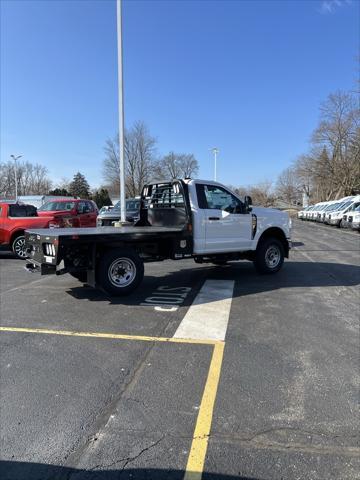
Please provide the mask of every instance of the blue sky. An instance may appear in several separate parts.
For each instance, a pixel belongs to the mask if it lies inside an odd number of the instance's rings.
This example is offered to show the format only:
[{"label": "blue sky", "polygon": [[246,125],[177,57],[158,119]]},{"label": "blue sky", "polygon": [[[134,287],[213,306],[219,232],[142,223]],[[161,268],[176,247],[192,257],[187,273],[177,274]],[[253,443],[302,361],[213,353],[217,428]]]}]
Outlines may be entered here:
[{"label": "blue sky", "polygon": [[[194,153],[200,164],[200,177],[213,177],[213,161],[209,149],[215,145],[220,149],[218,179],[226,184],[247,185],[273,179],[300,154],[306,151],[311,133],[317,124],[319,103],[332,91],[355,89],[359,51],[359,2],[355,0],[255,1],[230,1],[184,0],[140,1],[124,0],[123,5],[124,36],[125,108],[126,123],[129,127],[135,120],[143,120],[157,139],[159,156],[170,151]],[[71,178],[78,169],[84,173],[93,187],[102,184],[101,167],[105,140],[117,132],[116,0],[1,0],[1,161],[6,161],[12,153],[23,153],[24,159],[46,165],[54,182],[63,177]]]}]

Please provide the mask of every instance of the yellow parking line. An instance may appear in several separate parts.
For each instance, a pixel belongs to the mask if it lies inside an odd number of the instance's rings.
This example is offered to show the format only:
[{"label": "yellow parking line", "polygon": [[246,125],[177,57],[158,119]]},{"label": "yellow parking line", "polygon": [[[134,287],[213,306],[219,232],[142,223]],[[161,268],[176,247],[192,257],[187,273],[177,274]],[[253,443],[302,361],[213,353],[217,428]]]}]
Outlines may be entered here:
[{"label": "yellow parking line", "polygon": [[0,326],[0,331],[9,332],[29,333],[48,334],[65,336],[84,337],[89,337],[113,339],[141,341],[153,342],[174,343],[196,344],[205,345],[213,345],[221,343],[221,341],[202,339],[188,339],[160,337],[142,336],[121,334],[97,332],[84,332],[78,331],[56,330],[36,328],[10,327]]},{"label": "yellow parking line", "polygon": [[224,348],[224,343],[216,343],[214,347],[213,353],[206,383],[202,399],[196,424],[192,443],[187,465],[184,480],[201,480],[205,461],[213,414],[214,407],[221,370]]},{"label": "yellow parking line", "polygon": [[55,330],[39,328],[12,327],[0,326],[0,331],[7,332],[46,334],[65,336],[99,338],[139,341],[189,344],[210,345],[214,347],[205,387],[201,402],[194,432],[193,439],[187,464],[184,480],[200,480],[202,476],[204,466],[212,420],[214,407],[217,391],[221,370],[225,342],[217,340],[208,340],[173,338],[129,335],[95,332],[87,332],[60,330]]}]

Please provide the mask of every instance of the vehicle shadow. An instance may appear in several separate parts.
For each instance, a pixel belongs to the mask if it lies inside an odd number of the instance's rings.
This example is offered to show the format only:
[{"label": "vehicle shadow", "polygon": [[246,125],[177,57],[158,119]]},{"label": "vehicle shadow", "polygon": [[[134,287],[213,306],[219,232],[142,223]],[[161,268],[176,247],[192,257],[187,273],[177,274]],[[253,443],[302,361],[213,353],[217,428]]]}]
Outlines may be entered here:
[{"label": "vehicle shadow", "polygon": [[[179,270],[156,276],[145,275],[143,283],[139,289],[129,296],[123,297],[111,297],[99,290],[80,284],[67,290],[68,294],[78,299],[107,302],[112,304],[133,305],[138,305],[160,285],[167,285],[171,287],[179,287],[191,284],[196,291],[206,279],[221,280],[236,280],[233,297],[239,297],[282,289],[310,287],[349,287],[358,285],[360,281],[360,267],[356,265],[320,262],[297,262],[287,261],[279,273],[272,275],[259,275],[255,270],[252,264],[247,262],[236,262],[220,267],[204,265],[204,267],[183,268]],[[193,295],[189,295],[182,305],[190,305],[193,299]]]},{"label": "vehicle shadow", "polygon": [[[19,462],[11,461],[0,461],[0,476],[2,480],[121,480],[182,480],[185,473],[183,470],[145,469],[136,468],[109,470],[87,470],[36,463]],[[218,474],[203,472],[202,480],[264,480],[259,478]],[[193,473],[194,480],[199,478],[197,473]],[[189,480],[192,477],[191,472],[187,472]]]},{"label": "vehicle shadow", "polygon": [[2,250],[0,250],[0,259],[15,259],[20,261],[24,261],[23,260],[14,255],[12,251]]}]

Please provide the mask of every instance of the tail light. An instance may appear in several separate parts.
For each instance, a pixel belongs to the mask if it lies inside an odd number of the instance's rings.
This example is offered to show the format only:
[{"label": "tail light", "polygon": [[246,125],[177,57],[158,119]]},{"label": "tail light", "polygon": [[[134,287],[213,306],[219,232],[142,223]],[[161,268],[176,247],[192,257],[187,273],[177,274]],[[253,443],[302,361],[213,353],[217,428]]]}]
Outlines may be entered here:
[{"label": "tail light", "polygon": [[46,243],[42,245],[44,246],[43,247],[45,255],[51,256],[55,256],[56,255],[55,246],[52,244]]}]

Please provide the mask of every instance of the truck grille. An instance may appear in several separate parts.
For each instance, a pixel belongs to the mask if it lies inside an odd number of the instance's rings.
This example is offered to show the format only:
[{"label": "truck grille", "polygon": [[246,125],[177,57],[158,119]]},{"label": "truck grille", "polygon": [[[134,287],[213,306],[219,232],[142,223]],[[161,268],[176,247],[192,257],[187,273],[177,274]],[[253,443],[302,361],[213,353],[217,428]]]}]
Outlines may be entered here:
[{"label": "truck grille", "polygon": [[113,222],[117,221],[113,219],[102,219],[101,222],[100,226],[112,226]]}]

